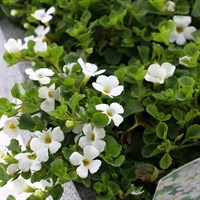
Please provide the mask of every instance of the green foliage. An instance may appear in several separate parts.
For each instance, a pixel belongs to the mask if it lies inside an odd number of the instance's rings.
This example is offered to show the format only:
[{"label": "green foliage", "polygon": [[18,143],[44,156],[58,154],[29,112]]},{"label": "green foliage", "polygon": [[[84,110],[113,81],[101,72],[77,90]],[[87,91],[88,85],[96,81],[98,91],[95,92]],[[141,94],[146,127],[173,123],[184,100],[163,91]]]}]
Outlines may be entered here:
[{"label": "green foliage", "polygon": [[[35,52],[36,40],[30,40],[25,49],[14,52],[5,51],[4,58],[9,66],[22,62],[27,62],[32,64],[33,71],[43,68],[51,69],[55,75],[49,77],[51,82],[44,84],[37,80],[30,80],[20,84],[16,83],[11,90],[12,97],[22,101],[18,104],[4,98],[0,98],[0,133],[6,134],[7,129],[15,129],[15,124],[7,124],[4,120],[5,115],[9,118],[15,117],[19,122],[18,128],[27,131],[31,136],[24,152],[16,139],[12,139],[7,148],[9,152],[7,157],[0,151],[0,157],[7,162],[0,165],[0,185],[3,186],[10,178],[17,179],[20,175],[26,179],[30,179],[32,183],[48,178],[52,179],[52,185],[46,187],[45,191],[37,190],[27,199],[44,199],[50,194],[54,200],[60,199],[63,191],[61,184],[71,180],[83,183],[85,187],[93,186],[97,193],[97,200],[132,199],[139,200],[152,198],[158,180],[163,176],[200,155],[199,149],[200,129],[199,121],[200,113],[199,109],[200,73],[199,61],[200,51],[199,11],[200,5],[200,0],[176,0],[174,10],[164,9],[168,1],[164,0],[114,0],[110,1],[102,0],[65,0],[38,0],[30,1],[2,0],[0,4],[0,9],[6,16],[26,29],[28,35],[35,35],[35,28],[39,25],[50,26],[50,30],[43,39],[49,45],[46,52]],[[19,153],[32,152],[30,143],[39,131],[43,134],[47,129],[60,127],[65,139],[56,143],[59,148],[54,154],[54,148],[48,147],[48,160],[42,163],[41,170],[24,172],[20,170],[8,175],[6,171],[9,165],[19,162],[13,157]],[[94,159],[101,160],[101,165],[95,174],[89,168],[87,178],[79,178],[78,164],[73,166],[69,157],[75,152],[84,155],[84,150],[81,146],[82,139],[87,139],[84,143],[95,146],[101,141],[102,146],[106,142],[105,149]],[[187,26],[193,26],[198,30],[180,46],[175,42],[169,42],[169,38],[172,31],[180,31],[172,20],[175,15],[191,16],[191,23]],[[111,98],[107,95],[102,94],[93,87],[99,75],[98,71],[102,69],[107,70],[101,74],[107,76],[114,75],[124,88],[122,93]],[[163,84],[147,81],[146,76],[151,64],[157,64],[162,65],[165,61],[175,66],[175,71],[170,75],[170,70],[165,70],[166,74]],[[50,21],[46,23],[41,22],[33,17],[33,13],[40,9],[48,10],[51,6],[55,6],[55,10]],[[99,104],[105,104],[109,105],[115,102],[122,106],[125,112],[110,110],[106,114],[96,110],[95,106]],[[118,92],[111,82],[103,81],[99,84],[107,87],[99,86],[100,90],[116,94]],[[49,90],[39,95],[39,88],[44,87],[49,88],[53,83],[59,90],[59,97],[53,98],[54,92]],[[41,139],[47,147],[58,135]],[[45,111],[41,105],[53,103],[53,110]],[[85,124],[92,124],[92,133],[87,132]],[[88,167],[87,159],[79,162],[81,166]],[[185,55],[189,58],[184,65],[180,61]],[[105,138],[101,134],[94,135],[103,128],[105,132]],[[79,57],[84,60],[84,67],[78,63]],[[15,16],[10,16],[13,9],[17,11]],[[140,194],[133,194],[142,189],[146,190]],[[157,72],[155,79],[165,72]],[[115,126],[114,120],[118,122],[122,121],[119,126]],[[37,78],[42,78],[45,74],[39,74]],[[65,72],[63,67],[69,65]],[[7,199],[14,199],[10,195]],[[42,95],[46,98],[38,97]]]}]

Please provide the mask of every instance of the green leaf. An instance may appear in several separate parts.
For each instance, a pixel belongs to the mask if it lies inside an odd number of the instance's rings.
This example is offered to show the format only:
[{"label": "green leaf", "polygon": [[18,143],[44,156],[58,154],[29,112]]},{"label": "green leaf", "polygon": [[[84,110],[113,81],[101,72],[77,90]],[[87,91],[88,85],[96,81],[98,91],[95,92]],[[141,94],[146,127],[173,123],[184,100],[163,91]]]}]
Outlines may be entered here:
[{"label": "green leaf", "polygon": [[109,181],[107,185],[109,191],[112,192],[113,195],[117,195],[120,190],[121,190],[119,185],[113,181]]},{"label": "green leaf", "polygon": [[79,107],[79,103],[84,97],[85,99],[85,95],[81,94],[74,94],[69,100],[69,105],[73,112],[74,114],[76,112],[76,108]]},{"label": "green leaf", "polygon": [[165,2],[165,0],[148,0],[148,4],[149,3],[155,8],[160,11],[161,11]]},{"label": "green leaf", "polygon": [[4,115],[2,114],[9,116],[14,116],[12,115],[16,114],[16,110],[14,109],[13,108],[13,104],[9,102],[10,101],[6,98],[0,98],[0,116]]},{"label": "green leaf", "polygon": [[172,113],[173,117],[178,121],[184,120],[185,115],[183,111],[181,109],[177,108],[173,108]]},{"label": "green leaf", "polygon": [[59,159],[54,160],[50,165],[50,168],[53,174],[55,174],[59,179],[60,183],[62,183],[62,184],[69,180],[67,174],[67,169],[64,165],[64,164],[63,160]]},{"label": "green leaf", "polygon": [[167,136],[168,128],[167,124],[163,122],[161,122],[157,125],[156,129],[156,133],[158,138],[165,140],[166,140]]},{"label": "green leaf", "polygon": [[19,128],[21,129],[33,131],[35,126],[35,123],[34,123],[32,118],[30,114],[28,113],[24,113],[20,116],[19,121]]},{"label": "green leaf", "polygon": [[134,99],[133,99],[129,101],[128,101],[124,108],[124,112],[123,117],[125,118],[132,114],[138,113],[144,111],[144,107],[142,105],[138,100]]},{"label": "green leaf", "polygon": [[7,200],[16,200],[16,199],[13,195],[9,195],[6,199]]},{"label": "green leaf", "polygon": [[63,187],[61,185],[57,185],[52,191],[51,189],[50,195],[52,196],[53,200],[57,200],[61,198],[64,190],[63,191]]},{"label": "green leaf", "polygon": [[148,144],[144,146],[142,150],[142,154],[145,158],[149,158],[159,154],[163,152],[164,151],[162,151],[157,148],[158,144],[159,143],[150,143],[152,144]]},{"label": "green leaf", "polygon": [[93,116],[92,123],[95,127],[100,128],[104,128],[108,123],[108,116],[106,114],[100,113],[95,113]]},{"label": "green leaf", "polygon": [[192,88],[193,88],[195,84],[195,80],[191,77],[187,76],[181,76],[178,80],[179,83],[181,87]]},{"label": "green leaf", "polygon": [[21,96],[20,87],[18,83],[16,83],[11,90],[11,93],[14,98],[16,98],[20,99]]},{"label": "green leaf", "polygon": [[0,187],[3,186],[8,182],[9,178],[8,174],[6,173],[7,167],[5,167],[1,162],[0,164]]},{"label": "green leaf", "polygon": [[193,2],[192,12],[193,13],[191,13],[193,17],[197,18],[200,17],[200,11],[199,13],[200,7],[200,0],[196,0],[194,4]]},{"label": "green leaf", "polygon": [[145,46],[138,46],[137,48],[139,52],[139,54],[143,62],[149,61],[148,60],[150,51],[149,47]]},{"label": "green leaf", "polygon": [[196,124],[191,125],[189,128],[188,128],[186,132],[186,136],[184,141],[186,141],[197,138],[198,139],[200,139],[200,125]]},{"label": "green leaf", "polygon": [[21,152],[21,146],[19,145],[19,141],[15,139],[12,139],[10,142],[10,143],[7,147],[8,150],[12,152],[12,154],[16,155],[17,154]]},{"label": "green leaf", "polygon": [[119,156],[121,152],[122,148],[123,147],[119,144],[117,142],[112,136],[107,135],[105,138],[106,146],[105,150],[106,154],[107,157],[111,157],[115,158]]},{"label": "green leaf", "polygon": [[168,42],[169,34],[173,31],[174,27],[174,23],[171,21],[163,21],[159,24],[159,28],[158,26],[160,32],[158,33],[154,32],[153,34],[152,32],[153,40],[157,42],[162,42],[166,44],[164,45],[169,45],[169,40]]},{"label": "green leaf", "polygon": [[159,163],[159,164],[162,169],[166,169],[169,168],[172,163],[172,159],[170,155],[167,153],[161,158],[161,159]]},{"label": "green leaf", "polygon": [[100,182],[96,182],[93,186],[93,187],[97,193],[101,193],[104,189],[104,184]]},{"label": "green leaf", "polygon": [[158,112],[158,110],[156,106],[151,104],[152,105],[148,105],[146,108],[146,111],[155,118],[160,121],[166,121],[170,119],[171,118],[171,114],[166,114],[162,112]]},{"label": "green leaf", "polygon": [[122,155],[118,157],[114,159],[113,159],[109,157],[104,156],[100,156],[102,159],[110,165],[114,167],[120,167],[123,163],[125,159],[125,156]]},{"label": "green leaf", "polygon": [[118,52],[119,51],[115,48],[107,48],[105,51],[105,56],[104,54],[105,59],[108,64],[115,65],[119,64],[119,63],[121,60],[122,54]]}]

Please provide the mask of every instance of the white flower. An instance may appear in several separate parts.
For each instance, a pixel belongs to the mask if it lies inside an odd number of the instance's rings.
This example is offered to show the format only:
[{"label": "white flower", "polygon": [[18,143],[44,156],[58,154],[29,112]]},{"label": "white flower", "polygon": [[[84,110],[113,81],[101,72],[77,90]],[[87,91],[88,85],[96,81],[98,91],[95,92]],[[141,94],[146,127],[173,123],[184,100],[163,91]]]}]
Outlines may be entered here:
[{"label": "white flower", "polygon": [[22,102],[21,100],[17,98],[13,98],[12,101],[15,105],[14,107],[16,110],[21,108]]},{"label": "white flower", "polygon": [[35,190],[27,184],[25,180],[26,179],[21,178],[23,177],[18,177],[20,178],[14,180],[13,182],[12,180],[13,187],[12,187],[14,191],[18,194],[20,194],[26,192],[32,192]]},{"label": "white flower", "polygon": [[187,67],[191,64],[191,57],[187,56],[182,56],[184,57],[180,57],[179,60],[179,64]]},{"label": "white flower", "polygon": [[18,171],[18,164],[16,163],[12,163],[14,164],[10,164],[7,168],[7,173],[9,174],[13,174]]},{"label": "white flower", "polygon": [[19,128],[18,129],[19,122],[16,117],[12,117],[7,119],[6,120],[4,124],[4,126],[2,132],[9,136],[11,138],[16,138],[18,136]]},{"label": "white flower", "polygon": [[53,18],[51,14],[53,14],[55,11],[55,7],[50,7],[45,13],[45,9],[40,9],[35,11],[32,15],[34,18],[42,22],[42,23],[46,23],[48,22]]},{"label": "white flower", "polygon": [[40,52],[46,52],[48,47],[47,48],[47,43],[42,41],[43,40],[38,39],[40,40],[37,40],[34,47],[34,51],[35,53]]},{"label": "white flower", "polygon": [[191,16],[174,16],[173,19],[175,26],[174,30],[170,33],[169,38],[169,42],[171,43],[176,42],[177,45],[182,45],[186,42],[186,38],[188,40],[192,40],[193,38],[192,33],[196,31],[196,28],[192,26],[188,26],[191,22]]},{"label": "white flower", "polygon": [[54,109],[55,107],[55,100],[57,100],[58,101],[60,97],[60,88],[55,89],[55,84],[52,84],[49,88],[47,87],[43,87],[39,88],[39,97],[46,100],[41,103],[41,109],[46,112],[48,112]]},{"label": "white flower", "polygon": [[0,119],[0,129],[2,129],[4,127],[5,123],[8,118],[6,115],[2,115]]},{"label": "white flower", "polygon": [[38,171],[40,170],[42,166],[41,164],[41,160],[38,159],[38,157],[35,152],[27,152],[25,153],[20,153],[15,156],[15,159],[19,160],[18,161],[18,166],[19,170],[21,170],[23,172],[28,172],[29,170],[34,171]]},{"label": "white flower", "polygon": [[176,4],[172,1],[167,1],[163,6],[163,11],[170,12],[174,12],[175,10],[175,8]]},{"label": "white flower", "polygon": [[124,112],[124,111],[123,107],[119,104],[114,102],[113,104],[112,102],[110,106],[106,104],[100,104],[96,105],[95,109],[102,111],[102,113],[104,113],[108,116],[109,122],[108,120],[108,125],[111,121],[112,120],[114,122],[115,126],[119,126],[123,121],[123,117],[119,114],[123,114]]},{"label": "white flower", "polygon": [[6,158],[7,158],[8,153],[5,147],[6,146],[0,145],[0,163],[7,164]]},{"label": "white flower", "polygon": [[23,49],[22,41],[19,39],[16,40],[12,38],[11,38],[9,39],[8,39],[7,43],[4,44],[4,47],[6,50],[7,51],[10,53],[14,53],[18,52]]},{"label": "white flower", "polygon": [[91,76],[95,76],[103,73],[105,72],[104,68],[103,70],[96,71],[98,70],[98,68],[95,64],[89,63],[84,63],[84,62],[81,57],[80,59],[79,57],[78,62],[80,65],[82,69],[82,71],[85,75],[88,80]]},{"label": "white flower", "polygon": [[50,31],[50,27],[48,26],[45,28],[44,26],[40,25],[36,28],[35,28],[34,32],[35,32],[37,36],[36,39],[44,40],[42,39],[44,39],[46,34]]},{"label": "white flower", "polygon": [[165,79],[173,75],[174,72],[176,67],[171,64],[167,62],[164,62],[161,66],[158,64],[153,64],[149,66],[148,71],[144,78],[146,79],[144,80],[155,83],[163,84]]},{"label": "white flower", "polygon": [[33,151],[35,151],[39,159],[45,162],[49,159],[48,153],[49,155],[48,151],[52,154],[56,153],[59,149],[61,146],[61,142],[63,141],[64,137],[64,135],[60,128],[61,127],[57,127],[52,130],[52,128],[50,128],[46,131],[40,132],[41,131],[37,131],[33,134],[37,137],[32,138],[30,142],[30,146]]},{"label": "white flower", "polygon": [[28,49],[28,42],[32,40],[33,41],[35,41],[35,37],[32,35],[28,36],[24,38],[25,43],[23,45],[23,49]]},{"label": "white flower", "polygon": [[124,86],[120,85],[119,86],[119,82],[117,78],[117,77],[111,75],[111,76],[100,75],[97,79],[95,83],[94,81],[92,84],[95,89],[112,98],[114,97],[112,96],[119,96],[122,92],[124,88]]},{"label": "white flower", "polygon": [[64,73],[68,73],[68,75],[70,75],[72,71],[74,65],[78,63],[69,63],[63,66],[63,71]]},{"label": "white flower", "polygon": [[131,193],[132,195],[136,195],[136,196],[141,194],[145,191],[143,189],[142,191],[143,187],[142,186],[136,187],[133,186],[133,191]]},{"label": "white flower", "polygon": [[15,16],[19,13],[18,12],[16,9],[13,9],[10,11],[10,15],[14,17]]},{"label": "white flower", "polygon": [[85,124],[83,128],[83,132],[85,136],[82,136],[79,141],[79,145],[81,148],[85,148],[86,146],[91,145],[95,147],[100,153],[104,151],[106,145],[105,141],[101,140],[105,137],[105,130],[102,128],[98,128],[94,127],[93,128],[91,124]]},{"label": "white flower", "polygon": [[72,165],[76,166],[80,165],[79,166],[76,170],[77,174],[82,178],[86,178],[88,175],[88,170],[93,174],[98,171],[98,170],[101,165],[101,161],[97,159],[95,160],[94,160],[99,154],[99,152],[95,147],[91,146],[86,146],[83,151],[83,155],[77,152],[72,153],[69,159]]},{"label": "white flower", "polygon": [[38,81],[42,84],[46,84],[50,83],[50,78],[48,78],[54,75],[54,72],[50,69],[45,68],[41,68],[37,70],[34,73],[33,69],[29,68],[25,70],[25,72],[28,76],[29,74],[29,77],[31,80]]}]

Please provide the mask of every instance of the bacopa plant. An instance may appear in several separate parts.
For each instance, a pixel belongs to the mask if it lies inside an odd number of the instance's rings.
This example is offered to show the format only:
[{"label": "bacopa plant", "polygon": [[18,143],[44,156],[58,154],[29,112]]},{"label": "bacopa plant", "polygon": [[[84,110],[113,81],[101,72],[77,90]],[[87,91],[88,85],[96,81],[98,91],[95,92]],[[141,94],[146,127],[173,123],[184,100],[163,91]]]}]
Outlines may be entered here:
[{"label": "bacopa plant", "polygon": [[[86,188],[91,187],[96,191],[98,200],[105,199],[152,199],[159,179],[186,163],[200,156],[200,111],[199,107],[200,77],[199,51],[200,47],[199,28],[200,20],[200,0],[176,0],[172,1],[162,0],[73,0],[69,1],[55,0],[30,1],[10,0],[0,2],[2,15],[25,28],[28,34],[23,40],[16,38],[10,38],[4,46],[5,50],[4,58],[9,66],[21,62],[26,62],[29,66],[24,73],[26,80],[20,85],[16,82],[11,91],[14,101],[10,101],[4,97],[0,98],[0,132],[11,137],[10,144],[1,150],[0,177],[0,186],[4,185],[10,180],[20,187],[20,192],[30,192],[28,199],[45,199],[50,196],[56,200],[61,198],[63,190],[61,185],[70,180],[82,183]],[[21,147],[16,137],[21,130],[26,130],[30,135],[30,139],[25,148]],[[48,181],[48,187],[41,189],[28,184],[27,179],[32,183]]]}]

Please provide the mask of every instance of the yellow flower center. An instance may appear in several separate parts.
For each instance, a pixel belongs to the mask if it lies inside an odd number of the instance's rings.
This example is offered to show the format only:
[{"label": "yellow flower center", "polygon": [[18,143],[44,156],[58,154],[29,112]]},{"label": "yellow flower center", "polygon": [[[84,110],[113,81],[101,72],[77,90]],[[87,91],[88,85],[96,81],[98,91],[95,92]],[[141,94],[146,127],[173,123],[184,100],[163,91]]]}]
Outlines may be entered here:
[{"label": "yellow flower center", "polygon": [[38,74],[38,78],[43,78],[44,76],[44,74],[40,73],[42,74]]},{"label": "yellow flower center", "polygon": [[180,33],[184,32],[184,28],[182,27],[176,27],[176,31],[179,33]]},{"label": "yellow flower center", "polygon": [[44,138],[44,143],[48,144],[52,142],[52,138],[51,135],[47,134]]},{"label": "yellow flower center", "polygon": [[111,111],[107,111],[107,115],[111,117],[113,117],[113,113]]},{"label": "yellow flower center", "polygon": [[91,133],[89,138],[91,141],[95,141],[95,134],[93,133]]},{"label": "yellow flower center", "polygon": [[82,161],[85,167],[87,167],[90,163],[90,159],[88,158],[84,158]]},{"label": "yellow flower center", "polygon": [[110,89],[108,88],[104,88],[103,92],[104,90],[104,93],[109,94],[110,93]]},{"label": "yellow flower center", "polygon": [[35,160],[37,158],[36,154],[31,154],[33,155],[28,155],[28,158],[31,160]]},{"label": "yellow flower center", "polygon": [[54,97],[54,92],[53,91],[49,91],[48,94],[49,97],[52,98]]},{"label": "yellow flower center", "polygon": [[189,65],[190,63],[190,59],[187,59],[187,58],[183,60],[184,63]]},{"label": "yellow flower center", "polygon": [[16,127],[12,122],[9,126],[10,129],[15,129]]}]

